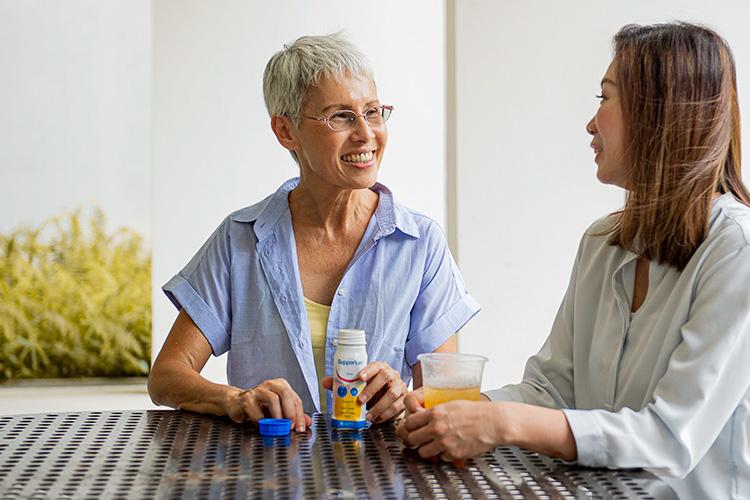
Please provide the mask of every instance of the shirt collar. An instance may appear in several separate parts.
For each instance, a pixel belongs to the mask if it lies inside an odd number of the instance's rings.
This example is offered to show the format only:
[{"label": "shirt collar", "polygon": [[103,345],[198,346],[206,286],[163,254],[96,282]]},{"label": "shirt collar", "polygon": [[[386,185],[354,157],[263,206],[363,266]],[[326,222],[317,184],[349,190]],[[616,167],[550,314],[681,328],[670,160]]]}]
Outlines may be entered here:
[{"label": "shirt collar", "polygon": [[[230,217],[233,221],[248,223],[255,222],[254,229],[259,241],[265,238],[272,233],[282,214],[289,210],[288,195],[299,183],[299,178],[292,178],[283,183],[276,192],[261,202],[234,212]],[[369,188],[379,194],[379,202],[375,213],[378,229],[375,240],[390,235],[397,229],[405,234],[418,239],[420,235],[413,213],[396,203],[389,188],[379,182]]]},{"label": "shirt collar", "polygon": [[389,188],[380,183],[376,183],[370,189],[379,194],[379,202],[375,214],[378,225],[378,233],[375,238],[376,239],[390,235],[397,229],[405,234],[415,238],[419,238],[420,234],[413,214],[406,208],[396,203]]}]

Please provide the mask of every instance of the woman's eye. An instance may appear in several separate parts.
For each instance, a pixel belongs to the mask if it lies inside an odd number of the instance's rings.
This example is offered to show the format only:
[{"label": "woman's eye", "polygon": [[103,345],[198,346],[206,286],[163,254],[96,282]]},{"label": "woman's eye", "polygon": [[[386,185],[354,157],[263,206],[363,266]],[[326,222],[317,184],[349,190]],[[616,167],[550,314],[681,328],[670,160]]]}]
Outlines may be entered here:
[{"label": "woman's eye", "polygon": [[599,94],[595,95],[596,98],[600,100],[600,101],[605,99],[605,96],[602,94]]},{"label": "woman's eye", "polygon": [[351,119],[351,113],[343,111],[342,112],[334,113],[331,117],[332,120],[342,121],[346,121]]}]

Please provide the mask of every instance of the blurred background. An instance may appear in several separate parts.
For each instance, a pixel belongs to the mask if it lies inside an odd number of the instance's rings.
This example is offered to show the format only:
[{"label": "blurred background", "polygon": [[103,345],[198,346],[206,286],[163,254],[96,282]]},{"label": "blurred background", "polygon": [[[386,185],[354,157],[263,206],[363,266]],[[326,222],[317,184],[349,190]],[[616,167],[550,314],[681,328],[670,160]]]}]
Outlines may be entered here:
[{"label": "blurred background", "polygon": [[[443,226],[468,288],[484,309],[460,332],[460,351],[488,354],[484,389],[518,381],[526,359],[543,344],[565,290],[580,235],[593,220],[622,206],[623,191],[598,184],[585,125],[596,110],[599,82],[611,58],[611,36],[624,24],[684,20],[703,23],[721,32],[735,52],[742,113],[748,117],[747,96],[750,91],[750,37],[745,26],[750,6],[738,0],[697,1],[557,2],[552,0],[278,1],[117,0],[0,0],[0,413],[150,407],[144,378],[177,313],[159,288],[186,264],[227,213],[265,198],[298,169],[273,136],[262,99],[261,76],[269,56],[300,35],[341,31],[367,54],[374,68],[381,101],[397,107],[389,125],[389,147],[379,176],[401,202],[434,218]],[[224,358],[211,359],[204,373],[213,380],[225,383]]]}]

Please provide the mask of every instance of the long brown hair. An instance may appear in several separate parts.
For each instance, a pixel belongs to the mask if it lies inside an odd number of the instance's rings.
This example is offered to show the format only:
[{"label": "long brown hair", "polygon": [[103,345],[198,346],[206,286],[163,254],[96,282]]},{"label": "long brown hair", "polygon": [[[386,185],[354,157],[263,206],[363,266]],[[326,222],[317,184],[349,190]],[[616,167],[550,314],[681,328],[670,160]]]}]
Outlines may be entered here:
[{"label": "long brown hair", "polygon": [[741,202],[750,206],[750,195],[741,180],[740,125],[734,60],[727,43],[715,32],[705,27],[686,23],[671,23],[646,26],[626,25],[614,37],[616,73],[626,135],[627,195],[624,209],[616,214],[615,225],[604,234],[610,234],[609,242],[652,260],[683,270],[707,234],[710,212],[715,193],[731,193]]}]

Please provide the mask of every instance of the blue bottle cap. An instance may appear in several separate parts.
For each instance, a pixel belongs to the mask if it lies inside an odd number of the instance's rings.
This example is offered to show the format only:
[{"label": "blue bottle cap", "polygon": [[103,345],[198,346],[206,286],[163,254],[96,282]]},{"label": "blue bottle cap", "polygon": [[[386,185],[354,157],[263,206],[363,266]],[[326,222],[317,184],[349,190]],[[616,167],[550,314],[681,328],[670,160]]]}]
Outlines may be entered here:
[{"label": "blue bottle cap", "polygon": [[292,421],[290,419],[276,418],[265,418],[260,420],[259,421],[259,428],[261,436],[284,436],[290,434]]}]

